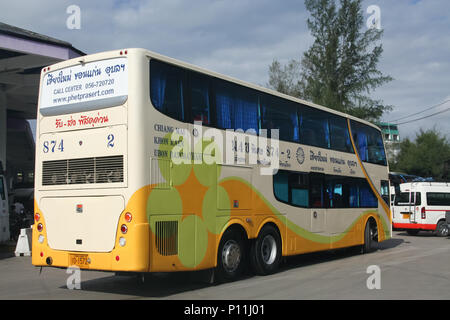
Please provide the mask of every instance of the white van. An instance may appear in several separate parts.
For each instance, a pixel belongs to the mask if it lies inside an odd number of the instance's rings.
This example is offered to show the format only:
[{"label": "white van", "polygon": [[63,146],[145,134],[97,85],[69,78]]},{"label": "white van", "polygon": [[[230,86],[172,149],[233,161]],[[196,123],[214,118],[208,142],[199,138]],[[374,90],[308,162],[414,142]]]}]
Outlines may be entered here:
[{"label": "white van", "polygon": [[397,194],[392,208],[393,220],[393,229],[405,229],[409,234],[414,235],[422,230],[435,232],[437,236],[449,236],[449,228],[446,222],[446,212],[450,210],[450,183],[426,182],[413,182],[400,184],[400,194]]},{"label": "white van", "polygon": [[6,180],[3,175],[0,175],[0,242],[3,242],[9,240],[10,236],[9,219],[9,213],[8,196],[7,189]]}]

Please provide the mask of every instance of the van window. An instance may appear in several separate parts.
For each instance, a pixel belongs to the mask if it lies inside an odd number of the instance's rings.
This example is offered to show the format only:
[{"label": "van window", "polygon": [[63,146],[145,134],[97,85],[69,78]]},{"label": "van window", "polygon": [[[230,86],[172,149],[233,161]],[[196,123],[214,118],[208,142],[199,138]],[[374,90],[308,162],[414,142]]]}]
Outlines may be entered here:
[{"label": "van window", "polygon": [[427,201],[427,205],[432,206],[450,206],[450,193],[446,193],[428,192],[426,193]]},{"label": "van window", "polygon": [[[420,192],[416,192],[415,194],[416,198],[415,204],[414,203],[414,193],[404,192],[402,192],[396,196],[395,200],[395,204],[396,206],[399,205],[421,205],[421,194]],[[411,194],[411,199],[410,197]]]}]

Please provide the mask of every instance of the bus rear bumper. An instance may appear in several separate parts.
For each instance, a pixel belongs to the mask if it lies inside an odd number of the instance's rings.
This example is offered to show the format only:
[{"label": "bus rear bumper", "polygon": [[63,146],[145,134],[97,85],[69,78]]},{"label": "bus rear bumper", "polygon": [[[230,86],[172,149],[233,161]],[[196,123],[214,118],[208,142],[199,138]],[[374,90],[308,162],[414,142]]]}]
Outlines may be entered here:
[{"label": "bus rear bumper", "polygon": [[[57,250],[51,249],[46,242],[40,245],[37,241],[33,241],[32,256],[32,264],[35,266],[41,266],[65,268],[76,267],[85,270],[136,272],[147,272],[149,269],[149,225],[146,223],[133,226],[129,232],[133,236],[126,238],[125,246],[121,246],[118,238],[113,250],[109,252],[85,252]],[[37,232],[33,232],[34,237]]]}]

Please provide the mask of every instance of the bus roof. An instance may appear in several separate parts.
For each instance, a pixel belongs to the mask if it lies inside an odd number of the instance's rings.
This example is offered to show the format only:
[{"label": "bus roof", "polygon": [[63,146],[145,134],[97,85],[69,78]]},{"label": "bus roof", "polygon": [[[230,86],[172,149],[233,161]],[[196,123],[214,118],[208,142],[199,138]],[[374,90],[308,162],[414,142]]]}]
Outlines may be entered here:
[{"label": "bus roof", "polygon": [[[60,62],[50,66],[52,71],[75,65],[74,63],[78,64],[93,61],[112,58],[118,56],[125,51],[132,52],[132,51],[139,52],[151,58],[159,59],[178,66],[222,79],[256,90],[309,106],[353,120],[363,123],[381,131],[378,126],[370,122],[336,110],[288,95],[281,93],[277,91],[244,81],[196,66],[192,64],[185,62],[142,48],[129,48],[125,49],[120,49],[96,53]],[[44,72],[40,75],[43,76]]]}]

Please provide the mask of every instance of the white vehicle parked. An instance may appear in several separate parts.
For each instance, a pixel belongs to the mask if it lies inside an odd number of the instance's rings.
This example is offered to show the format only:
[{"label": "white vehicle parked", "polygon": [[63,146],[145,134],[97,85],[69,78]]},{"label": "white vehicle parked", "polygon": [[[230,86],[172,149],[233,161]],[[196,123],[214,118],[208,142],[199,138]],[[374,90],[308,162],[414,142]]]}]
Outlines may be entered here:
[{"label": "white vehicle parked", "polygon": [[438,236],[449,236],[449,228],[446,222],[446,213],[450,211],[450,183],[426,182],[414,182],[412,183],[405,183],[400,185],[400,194],[395,196],[394,206],[392,207],[393,221],[393,228],[400,229],[406,229],[407,233],[415,236],[420,230],[429,231],[433,231]]},{"label": "white vehicle parked", "polygon": [[[10,236],[9,223],[9,215],[8,196],[6,182],[6,180],[3,175],[0,175],[0,242],[3,242],[9,240]],[[0,165],[1,167],[1,163],[0,161]]]}]

